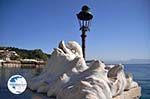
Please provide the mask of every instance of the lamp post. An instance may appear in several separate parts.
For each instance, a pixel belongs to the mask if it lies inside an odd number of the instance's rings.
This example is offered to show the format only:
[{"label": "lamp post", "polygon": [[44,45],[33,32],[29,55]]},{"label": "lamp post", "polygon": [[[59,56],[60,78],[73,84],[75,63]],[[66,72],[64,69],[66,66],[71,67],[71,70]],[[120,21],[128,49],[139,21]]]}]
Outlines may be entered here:
[{"label": "lamp post", "polygon": [[93,16],[89,10],[91,9],[86,5],[84,5],[81,10],[77,15],[78,21],[79,21],[80,29],[82,32],[81,36],[82,40],[82,49],[84,59],[85,57],[85,46],[86,32],[90,30],[89,28],[90,26],[91,21],[93,17]]}]

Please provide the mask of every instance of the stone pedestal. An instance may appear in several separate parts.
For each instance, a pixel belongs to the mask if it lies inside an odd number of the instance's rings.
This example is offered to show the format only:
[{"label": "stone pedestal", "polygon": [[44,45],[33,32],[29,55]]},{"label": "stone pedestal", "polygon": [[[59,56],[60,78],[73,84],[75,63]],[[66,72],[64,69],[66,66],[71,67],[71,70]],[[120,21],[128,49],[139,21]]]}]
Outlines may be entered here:
[{"label": "stone pedestal", "polygon": [[136,87],[134,88],[133,88],[129,90],[122,93],[122,94],[115,97],[112,99],[139,99],[139,98],[141,95],[141,87]]}]

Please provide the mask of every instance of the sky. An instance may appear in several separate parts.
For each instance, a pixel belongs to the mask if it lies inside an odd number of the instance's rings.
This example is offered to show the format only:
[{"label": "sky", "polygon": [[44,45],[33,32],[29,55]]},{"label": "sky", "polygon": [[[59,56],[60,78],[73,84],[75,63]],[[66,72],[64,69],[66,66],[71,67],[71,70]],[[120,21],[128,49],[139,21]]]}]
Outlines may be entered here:
[{"label": "sky", "polygon": [[82,31],[79,31],[79,24],[76,15],[81,9],[82,5],[88,5],[94,17],[93,18],[89,32],[87,32],[86,45],[86,58],[89,59],[95,59],[93,58],[104,60],[119,60],[142,59],[150,59],[150,0],[0,0],[0,46],[8,46],[21,48],[28,49],[41,49],[47,53],[51,53],[55,47],[57,47],[60,40],[64,40],[66,42],[70,40],[77,41],[81,46],[81,40],[80,36]]}]

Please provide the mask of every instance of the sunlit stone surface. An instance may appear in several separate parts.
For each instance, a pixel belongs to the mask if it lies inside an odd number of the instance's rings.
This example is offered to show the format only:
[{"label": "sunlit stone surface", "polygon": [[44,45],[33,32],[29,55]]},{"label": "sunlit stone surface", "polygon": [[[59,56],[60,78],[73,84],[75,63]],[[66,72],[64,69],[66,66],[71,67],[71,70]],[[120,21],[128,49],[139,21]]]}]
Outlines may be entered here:
[{"label": "sunlit stone surface", "polygon": [[[30,75],[28,75],[28,86],[31,90],[35,90],[40,93],[46,93],[48,97],[49,96],[56,96],[57,99],[111,99],[123,94],[126,89],[126,92],[134,88],[138,88],[138,83],[134,82],[131,74],[126,74],[124,71],[124,66],[120,64],[118,65],[113,65],[107,66],[102,62],[98,60],[94,60],[90,63],[87,65],[84,59],[82,54],[82,50],[80,46],[77,42],[73,41],[69,41],[66,45],[62,40],[59,44],[58,48],[55,48],[49,60],[48,64],[44,69],[42,73],[39,76],[33,77]],[[139,93],[137,96],[140,95]],[[124,98],[119,98],[122,99]]]}]

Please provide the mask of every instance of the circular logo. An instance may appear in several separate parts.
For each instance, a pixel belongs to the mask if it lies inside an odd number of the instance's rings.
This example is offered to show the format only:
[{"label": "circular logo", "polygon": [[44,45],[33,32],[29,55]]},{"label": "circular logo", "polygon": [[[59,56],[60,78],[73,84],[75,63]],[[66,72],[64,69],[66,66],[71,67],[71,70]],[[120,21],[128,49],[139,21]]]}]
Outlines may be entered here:
[{"label": "circular logo", "polygon": [[9,91],[13,93],[14,94],[19,94],[23,93],[26,89],[27,85],[27,83],[24,77],[20,75],[14,75],[10,77],[7,83],[7,84]]}]

